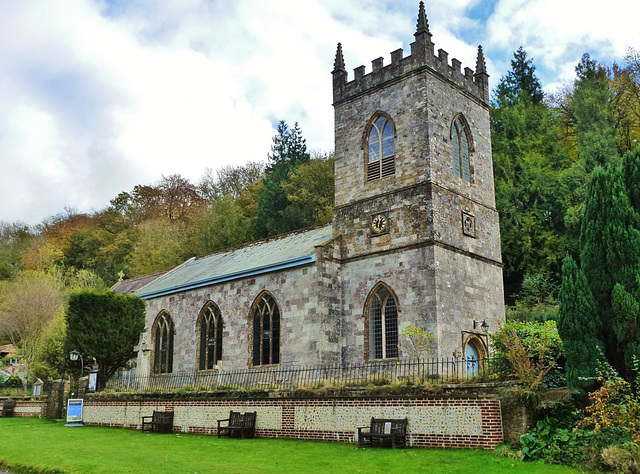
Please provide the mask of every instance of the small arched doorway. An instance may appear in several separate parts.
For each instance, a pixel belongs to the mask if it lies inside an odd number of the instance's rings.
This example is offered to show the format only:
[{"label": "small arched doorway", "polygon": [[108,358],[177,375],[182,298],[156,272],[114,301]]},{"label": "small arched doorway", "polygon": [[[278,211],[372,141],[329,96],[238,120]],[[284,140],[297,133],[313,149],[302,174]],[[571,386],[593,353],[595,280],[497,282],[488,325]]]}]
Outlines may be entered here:
[{"label": "small arched doorway", "polygon": [[484,340],[476,334],[469,334],[465,339],[463,356],[464,358],[463,364],[464,368],[463,369],[465,377],[473,377],[478,375],[482,370],[482,364],[487,355],[487,349]]}]

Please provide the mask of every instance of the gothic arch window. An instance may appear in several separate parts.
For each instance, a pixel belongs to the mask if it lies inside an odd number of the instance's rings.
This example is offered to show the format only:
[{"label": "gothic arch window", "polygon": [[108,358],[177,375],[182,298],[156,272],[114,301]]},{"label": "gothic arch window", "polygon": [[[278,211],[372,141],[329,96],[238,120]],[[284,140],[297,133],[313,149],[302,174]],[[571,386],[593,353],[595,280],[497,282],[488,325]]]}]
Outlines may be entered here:
[{"label": "gothic arch window", "polygon": [[398,358],[398,307],[396,298],[390,288],[380,282],[372,290],[367,300],[368,331],[369,335],[369,359],[373,360],[394,358]]},{"label": "gothic arch window", "polygon": [[467,182],[471,182],[470,154],[472,150],[472,142],[469,127],[464,117],[460,113],[454,120],[452,124],[450,136],[452,145],[453,165],[454,175],[461,178]]},{"label": "gothic arch window", "polygon": [[153,327],[153,337],[154,357],[153,372],[156,374],[171,373],[173,369],[173,351],[174,325],[170,315],[166,311],[162,311],[157,317]]},{"label": "gothic arch window", "polygon": [[199,370],[208,370],[213,369],[222,358],[222,348],[223,322],[220,310],[216,304],[212,302],[208,302],[201,311],[199,316],[197,325],[200,335],[199,362]]},{"label": "gothic arch window", "polygon": [[367,169],[366,180],[371,181],[396,174],[395,173],[395,145],[394,140],[395,132],[393,123],[388,115],[377,114],[368,127],[367,144]]},{"label": "gothic arch window", "polygon": [[269,292],[262,292],[253,304],[252,311],[253,339],[252,362],[253,366],[279,364],[280,360],[280,311],[274,297]]}]

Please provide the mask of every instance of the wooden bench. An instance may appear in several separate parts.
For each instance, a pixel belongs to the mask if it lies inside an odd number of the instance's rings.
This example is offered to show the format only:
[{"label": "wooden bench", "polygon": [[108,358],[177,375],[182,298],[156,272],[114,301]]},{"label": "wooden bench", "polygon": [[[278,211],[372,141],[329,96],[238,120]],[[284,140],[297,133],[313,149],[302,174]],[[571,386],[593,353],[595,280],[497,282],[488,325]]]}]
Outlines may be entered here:
[{"label": "wooden bench", "polygon": [[173,426],[174,412],[154,411],[152,416],[142,416],[142,432],[169,433],[173,431]]},{"label": "wooden bench", "polygon": [[3,402],[3,404],[1,414],[2,417],[13,417],[15,414],[16,401],[12,399],[8,399]]},{"label": "wooden bench", "polygon": [[372,417],[369,427],[358,427],[358,443],[361,447],[368,439],[369,445],[373,446],[373,441],[378,440],[383,445],[389,440],[393,449],[397,446],[406,447],[406,438],[408,419],[385,419]]},{"label": "wooden bench", "polygon": [[[224,435],[233,436],[238,436],[242,438],[252,438],[255,436],[256,412],[245,412],[247,413],[230,411],[229,419],[217,420],[218,427],[217,430],[218,438]],[[226,422],[226,425],[221,425]]]}]

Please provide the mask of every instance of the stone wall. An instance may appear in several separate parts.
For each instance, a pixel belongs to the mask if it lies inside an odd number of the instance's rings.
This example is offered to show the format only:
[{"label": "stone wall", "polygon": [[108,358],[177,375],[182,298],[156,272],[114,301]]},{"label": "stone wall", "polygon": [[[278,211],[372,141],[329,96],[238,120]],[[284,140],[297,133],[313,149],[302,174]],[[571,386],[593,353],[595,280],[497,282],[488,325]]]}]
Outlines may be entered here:
[{"label": "stone wall", "polygon": [[400,418],[408,417],[408,432],[410,445],[428,447],[482,448],[492,449],[503,441],[501,412],[499,400],[476,398],[442,399],[414,398],[307,398],[259,399],[210,399],[188,400],[163,399],[145,400],[132,397],[128,401],[118,397],[111,400],[92,396],[85,399],[83,420],[85,424],[127,427],[139,430],[142,416],[151,414],[153,410],[174,411],[174,431],[208,434],[216,434],[217,420],[228,418],[229,410],[257,412],[256,434],[260,437],[282,437],[314,440],[355,442],[357,427],[368,426],[371,417]]},{"label": "stone wall", "polygon": [[219,306],[224,323],[222,368],[226,370],[244,369],[251,365],[252,336],[251,306],[262,291],[270,291],[279,306],[281,315],[280,358],[282,366],[305,365],[338,362],[340,351],[337,339],[336,318],[327,317],[336,312],[335,303],[339,300],[336,270],[330,261],[322,265],[309,265],[182,292],[148,300],[146,323],[147,330],[142,336],[140,346],[149,350],[139,351],[138,364],[138,374],[149,375],[153,357],[153,323],[160,312],[164,310],[170,314],[175,326],[173,362],[173,372],[191,372],[198,369],[199,328],[196,323],[199,313],[207,302],[212,301]]},{"label": "stone wall", "polygon": [[20,417],[38,417],[40,418],[47,416],[48,401],[17,400],[15,410],[15,416]]}]

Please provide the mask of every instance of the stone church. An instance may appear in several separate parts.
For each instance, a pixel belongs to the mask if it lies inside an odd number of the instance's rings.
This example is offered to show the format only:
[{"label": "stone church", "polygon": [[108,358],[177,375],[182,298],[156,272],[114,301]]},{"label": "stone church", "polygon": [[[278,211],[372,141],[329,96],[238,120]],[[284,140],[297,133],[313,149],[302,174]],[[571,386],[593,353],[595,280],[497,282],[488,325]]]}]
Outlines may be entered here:
[{"label": "stone church", "polygon": [[259,367],[359,363],[407,358],[398,347],[399,333],[410,324],[427,330],[437,337],[429,357],[485,357],[488,352],[488,336],[504,318],[503,284],[498,215],[495,204],[489,121],[489,86],[483,52],[479,46],[475,70],[464,67],[440,48],[436,54],[422,1],[410,54],[405,57],[402,49],[391,52],[391,64],[383,65],[383,58],[373,59],[370,73],[359,65],[349,79],[339,43],[333,70],[333,104],[335,111],[335,210],[332,224],[250,244],[234,249],[191,259],[164,274],[118,283],[115,291],[133,291],[147,301],[147,327],[138,345],[137,374],[141,375]]}]

